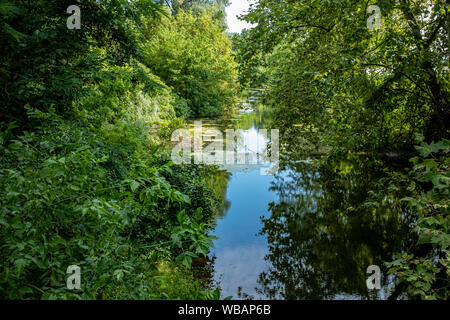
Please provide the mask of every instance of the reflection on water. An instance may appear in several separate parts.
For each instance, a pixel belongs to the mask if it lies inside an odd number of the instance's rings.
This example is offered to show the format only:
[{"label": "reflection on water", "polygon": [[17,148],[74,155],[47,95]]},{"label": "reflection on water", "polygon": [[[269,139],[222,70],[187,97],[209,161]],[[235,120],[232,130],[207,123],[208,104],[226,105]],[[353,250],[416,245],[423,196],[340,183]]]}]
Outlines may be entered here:
[{"label": "reflection on water", "polygon": [[[407,226],[397,211],[393,211],[388,205],[376,208],[363,206],[371,184],[379,178],[381,171],[372,160],[355,158],[351,161],[331,163],[317,167],[313,164],[305,162],[298,162],[285,167],[272,183],[271,190],[279,196],[279,200],[269,204],[270,217],[264,219],[261,234],[267,238],[269,246],[266,259],[270,266],[268,271],[262,271],[258,281],[261,294],[270,299],[345,299],[362,298],[383,299],[389,296],[389,279],[384,277],[384,288],[379,292],[369,292],[366,285],[366,268],[371,265],[378,265],[383,269],[383,262],[391,260],[392,254],[399,251],[406,244]],[[344,171],[335,169],[345,167]]]},{"label": "reflection on water", "polygon": [[230,206],[224,218],[219,220],[213,234],[219,237],[212,251],[216,258],[215,265],[215,279],[220,282],[223,295],[237,297],[238,288],[241,287],[245,293],[259,297],[255,289],[259,275],[263,271],[267,270],[267,264],[264,258],[268,253],[268,245],[266,239],[258,234],[262,227],[261,216],[267,217],[268,202],[275,200],[274,193],[269,190],[270,183],[273,177],[260,175],[258,169],[250,172],[234,173],[229,181],[227,195]]},{"label": "reflection on water", "polygon": [[[401,250],[407,243],[407,224],[396,211],[392,211],[387,205],[376,208],[364,206],[369,188],[382,174],[382,170],[375,160],[363,158],[330,161],[319,166],[315,159],[290,159],[286,155],[276,176],[263,176],[257,169],[235,170],[227,175],[226,206],[223,216],[219,217],[213,234],[219,237],[212,251],[214,258],[214,278],[219,283],[224,297],[264,299],[384,299],[388,297],[390,287],[388,277],[383,277],[383,289],[378,292],[369,292],[366,285],[366,268],[371,265],[378,265],[383,269],[383,261],[389,261],[393,253]],[[254,130],[263,128],[271,129],[271,116],[261,108],[251,113],[242,113],[237,119],[217,124],[217,128],[240,128],[244,130],[250,144],[259,138]]]},{"label": "reflection on water", "polygon": [[263,126],[264,116],[261,108],[255,108],[255,111],[243,110],[234,118],[215,123],[208,120],[197,120],[190,124],[188,132],[183,130],[174,135],[173,140],[179,142],[176,151],[183,151],[184,156],[180,156],[179,161],[187,161],[184,163],[201,163],[209,165],[217,165],[220,170],[224,170],[228,172],[250,172],[254,170],[259,169],[262,175],[274,174],[278,170],[279,158],[278,130],[268,130]]}]

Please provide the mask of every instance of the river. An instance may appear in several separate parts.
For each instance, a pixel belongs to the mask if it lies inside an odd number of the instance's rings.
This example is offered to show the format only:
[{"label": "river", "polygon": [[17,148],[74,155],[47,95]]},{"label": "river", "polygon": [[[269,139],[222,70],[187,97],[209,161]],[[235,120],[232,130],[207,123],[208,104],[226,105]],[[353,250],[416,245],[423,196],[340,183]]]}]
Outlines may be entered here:
[{"label": "river", "polygon": [[[375,265],[385,272],[383,261],[390,261],[393,254],[409,244],[407,222],[387,204],[374,208],[367,204],[369,186],[383,176],[383,166],[375,160],[356,156],[323,163],[311,156],[294,157],[281,153],[278,171],[266,175],[267,165],[230,165],[219,167],[220,179],[227,179],[223,213],[218,216],[211,234],[218,237],[210,254],[213,267],[212,277],[221,290],[223,296],[239,299],[387,299],[392,289],[392,278],[382,273],[380,290],[369,290],[366,283],[368,266]],[[268,138],[259,132],[263,129],[273,129],[271,112],[256,102],[251,100],[240,113],[231,120],[203,122],[203,132],[214,127],[224,132],[228,129],[242,129],[243,143],[240,150],[253,150]]]}]

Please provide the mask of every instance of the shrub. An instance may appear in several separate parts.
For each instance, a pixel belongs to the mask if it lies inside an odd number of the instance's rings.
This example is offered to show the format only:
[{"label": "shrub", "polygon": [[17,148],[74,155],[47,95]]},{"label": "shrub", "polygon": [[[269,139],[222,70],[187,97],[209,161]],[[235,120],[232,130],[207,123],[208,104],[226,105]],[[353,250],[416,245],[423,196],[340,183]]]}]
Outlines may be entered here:
[{"label": "shrub", "polygon": [[[2,132],[0,138],[0,226],[0,298],[7,299],[50,298],[54,299],[73,298],[93,299],[97,298],[120,299],[183,298],[205,297],[198,286],[192,286],[193,279],[172,262],[176,256],[181,256],[180,261],[189,266],[190,258],[199,254],[205,254],[212,241],[207,235],[207,219],[200,214],[202,210],[197,201],[192,201],[182,188],[171,183],[166,177],[178,176],[171,169],[172,164],[154,148],[148,149],[148,127],[140,123],[121,123],[94,130],[79,121],[64,121],[53,112],[45,113],[29,108],[30,117],[44,123],[33,132],[24,131],[20,136],[15,137],[10,134],[12,126]],[[68,292],[65,282],[67,266],[76,264],[82,269],[82,287],[79,293]],[[176,280],[187,289],[178,293],[168,285],[174,277],[165,278],[156,266],[166,263],[181,276]],[[191,194],[204,190],[202,186],[189,185]],[[202,202],[206,211],[211,210]]]}]

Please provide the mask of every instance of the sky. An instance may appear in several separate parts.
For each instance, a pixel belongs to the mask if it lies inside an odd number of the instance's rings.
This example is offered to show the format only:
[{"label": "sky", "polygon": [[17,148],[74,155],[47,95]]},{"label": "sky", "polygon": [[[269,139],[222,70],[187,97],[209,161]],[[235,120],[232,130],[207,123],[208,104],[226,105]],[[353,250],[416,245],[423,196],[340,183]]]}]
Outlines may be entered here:
[{"label": "sky", "polygon": [[238,20],[237,16],[247,12],[249,5],[249,0],[231,0],[231,4],[226,8],[227,17],[228,31],[233,32],[240,33],[242,29],[246,28],[249,29],[253,25],[246,23],[248,22]]}]

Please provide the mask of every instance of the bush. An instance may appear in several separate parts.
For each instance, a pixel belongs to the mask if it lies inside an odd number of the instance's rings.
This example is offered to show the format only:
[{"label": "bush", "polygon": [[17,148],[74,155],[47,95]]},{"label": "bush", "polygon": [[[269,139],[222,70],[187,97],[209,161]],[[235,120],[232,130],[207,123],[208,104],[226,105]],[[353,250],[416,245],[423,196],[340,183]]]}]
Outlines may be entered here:
[{"label": "bush", "polygon": [[[0,139],[0,203],[0,248],[1,256],[0,279],[0,298],[7,299],[50,298],[54,299],[73,298],[93,299],[98,298],[118,299],[189,298],[204,296],[199,287],[192,286],[192,277],[171,261],[177,256],[188,267],[193,256],[206,253],[212,242],[206,235],[208,206],[205,202],[200,203],[205,209],[205,217],[196,201],[192,201],[183,189],[170,183],[166,176],[179,181],[167,156],[157,155],[156,148],[148,149],[148,127],[141,123],[120,123],[98,130],[91,129],[80,122],[63,120],[51,109],[49,114],[29,108],[29,116],[44,123],[33,132],[26,131],[16,138],[11,135],[12,126],[2,132]],[[82,267],[82,293],[73,293],[65,288],[66,268],[74,264]],[[165,279],[158,267],[166,264],[178,275],[177,282],[190,289],[177,292],[166,283],[174,280],[173,276]],[[204,192],[204,187],[189,184],[189,193]]]},{"label": "bush", "polygon": [[410,183],[410,196],[403,199],[418,215],[414,230],[418,237],[417,246],[422,252],[416,255],[411,252],[403,252],[396,255],[394,261],[388,263],[389,274],[395,274],[399,281],[405,288],[405,292],[410,296],[425,299],[448,299],[448,295],[450,271],[450,252],[449,217],[449,202],[450,179],[448,168],[450,161],[448,155],[450,148],[450,141],[445,139],[441,142],[428,144],[422,141],[420,145],[416,147],[420,154],[420,158],[416,157],[411,160],[414,164],[412,181]]}]

